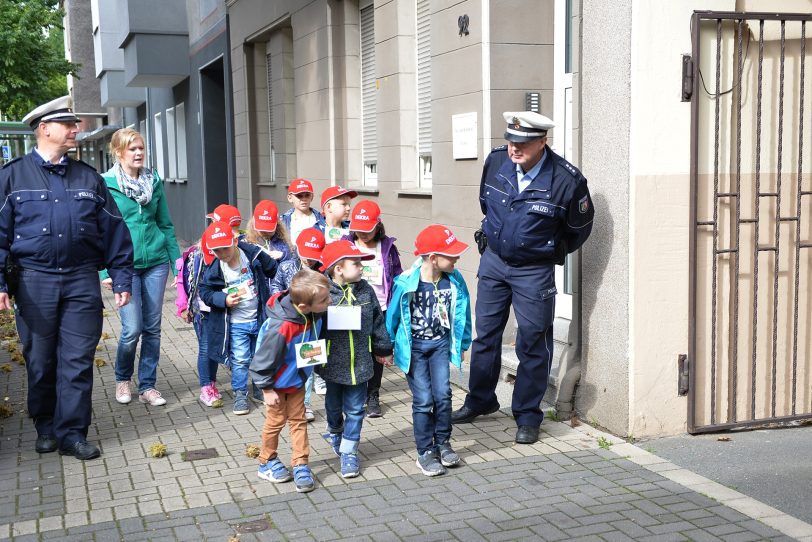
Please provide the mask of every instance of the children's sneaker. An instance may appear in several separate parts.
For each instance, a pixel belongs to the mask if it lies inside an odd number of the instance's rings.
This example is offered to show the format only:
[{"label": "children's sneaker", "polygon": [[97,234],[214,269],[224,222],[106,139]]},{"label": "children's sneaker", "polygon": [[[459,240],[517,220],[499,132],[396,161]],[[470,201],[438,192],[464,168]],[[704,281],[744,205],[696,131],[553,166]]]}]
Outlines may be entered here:
[{"label": "children's sneaker", "polygon": [[238,415],[244,415],[249,413],[250,409],[247,397],[247,391],[235,391],[235,395],[233,407],[233,414]]},{"label": "children's sneaker", "polygon": [[116,401],[121,404],[126,404],[130,403],[132,399],[130,385],[130,381],[125,381],[123,382],[116,382],[116,389],[115,393]]},{"label": "children's sneaker", "polygon": [[312,491],[315,487],[315,481],[311,471],[307,464],[302,464],[293,467],[293,477],[297,492],[304,493]]},{"label": "children's sneaker", "polygon": [[449,442],[446,442],[438,447],[438,454],[441,462],[444,467],[455,467],[460,463],[461,459],[458,454],[454,451]]},{"label": "children's sneaker", "polygon": [[379,392],[373,392],[368,396],[367,401],[367,407],[366,409],[367,417],[372,418],[377,418],[382,417],[382,410],[380,405],[379,396]]},{"label": "children's sneaker", "polygon": [[341,441],[341,434],[337,433],[331,433],[329,432],[322,435],[322,436],[330,445],[336,456],[342,456],[339,450]]},{"label": "children's sneaker", "polygon": [[217,388],[215,382],[211,382],[209,386],[212,393],[215,399],[222,399],[222,396],[220,392]]},{"label": "children's sneaker", "polygon": [[315,420],[315,415],[313,410],[309,408],[305,408],[305,418],[307,422],[311,422]]},{"label": "children's sneaker", "polygon": [[439,460],[436,452],[432,450],[428,450],[422,454],[418,453],[416,464],[421,470],[424,475],[429,476],[438,476],[446,473],[446,470]]},{"label": "children's sneaker", "polygon": [[322,377],[318,375],[314,375],[314,379],[313,383],[314,391],[319,395],[325,395],[327,391],[327,387],[326,382]]},{"label": "children's sneaker", "polygon": [[360,461],[357,454],[340,453],[341,461],[341,474],[344,479],[358,477],[360,471]]},{"label": "children's sneaker", "polygon": [[139,394],[139,401],[142,403],[147,403],[153,406],[161,406],[166,404],[166,401],[156,389],[150,388]]},{"label": "children's sneaker", "polygon": [[292,477],[290,472],[286,466],[277,458],[273,458],[264,464],[259,465],[257,476],[261,478],[276,483],[288,482]]},{"label": "children's sneaker", "polygon": [[199,397],[200,402],[206,406],[210,408],[217,399],[214,395],[211,388],[211,384],[201,387],[201,391]]}]

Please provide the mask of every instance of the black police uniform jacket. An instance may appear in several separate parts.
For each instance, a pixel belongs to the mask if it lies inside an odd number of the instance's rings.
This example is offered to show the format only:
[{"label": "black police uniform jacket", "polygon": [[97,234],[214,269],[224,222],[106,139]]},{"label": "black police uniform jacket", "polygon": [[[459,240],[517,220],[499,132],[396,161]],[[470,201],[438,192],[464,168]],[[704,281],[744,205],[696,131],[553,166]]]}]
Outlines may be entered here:
[{"label": "black police uniform jacket", "polygon": [[482,229],[487,237],[488,247],[509,265],[515,266],[563,263],[565,256],[579,248],[590,235],[594,212],[585,177],[574,166],[545,146],[546,158],[537,177],[519,194],[517,185],[516,165],[509,159],[506,145],[492,150],[485,162],[481,181],[479,198],[483,214]]},{"label": "black police uniform jacket", "polygon": [[[6,265],[10,255],[18,267],[52,273],[68,274],[81,269],[109,270],[115,293],[131,292],[133,265],[133,247],[129,231],[103,179],[92,166],[69,158],[62,164],[46,169],[42,164],[42,159],[33,153],[9,162],[0,170],[0,286],[0,292],[8,292],[5,274]],[[63,170],[65,175],[59,175],[56,170]]]}]

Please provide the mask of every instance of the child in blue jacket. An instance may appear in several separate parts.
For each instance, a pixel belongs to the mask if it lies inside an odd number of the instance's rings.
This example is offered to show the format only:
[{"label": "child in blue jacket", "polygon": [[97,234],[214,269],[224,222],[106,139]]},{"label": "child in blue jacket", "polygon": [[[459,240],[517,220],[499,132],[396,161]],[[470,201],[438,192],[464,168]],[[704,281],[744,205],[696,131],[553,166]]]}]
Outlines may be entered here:
[{"label": "child in blue jacket", "polygon": [[261,436],[262,444],[259,459],[258,477],[276,483],[290,481],[291,473],[277,456],[280,432],[285,426],[289,426],[293,478],[298,492],[309,492],[316,486],[309,465],[309,447],[305,415],[304,386],[313,367],[298,367],[296,345],[317,341],[321,328],[321,313],[325,312],[331,300],[328,281],[325,276],[307,269],[294,274],[288,290],[272,296],[268,303],[268,315],[259,332],[256,351],[250,365],[251,378],[263,392],[266,409],[266,416]]},{"label": "child in blue jacket", "polygon": [[[211,310],[205,321],[207,327],[208,357],[220,363],[228,363],[232,372],[231,384],[234,395],[233,414],[238,415],[249,414],[248,387],[249,364],[254,352],[258,330],[265,320],[265,305],[270,296],[268,289],[269,280],[275,275],[277,264],[275,260],[258,246],[237,240],[230,225],[224,222],[213,222],[204,232],[204,243],[214,254],[216,258],[206,269],[199,287],[199,297]],[[257,387],[255,400],[262,401],[262,394]]]},{"label": "child in blue jacket", "polygon": [[449,229],[441,225],[432,225],[419,232],[415,242],[415,255],[421,256],[410,269],[396,279],[391,301],[386,316],[387,329],[393,342],[395,363],[406,373],[407,381],[413,394],[413,426],[418,456],[416,464],[426,476],[444,475],[446,468],[458,465],[461,459],[450,445],[452,400],[449,363],[461,368],[464,352],[470,348],[472,326],[469,294],[462,275],[454,267],[461,255],[468,249],[468,245],[458,240]]}]

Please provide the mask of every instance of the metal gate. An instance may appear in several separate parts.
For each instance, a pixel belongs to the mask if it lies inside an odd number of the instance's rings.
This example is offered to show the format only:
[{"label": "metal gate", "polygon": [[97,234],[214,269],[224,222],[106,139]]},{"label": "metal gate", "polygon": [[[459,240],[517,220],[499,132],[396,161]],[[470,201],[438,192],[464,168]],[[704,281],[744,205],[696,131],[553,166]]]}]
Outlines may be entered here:
[{"label": "metal gate", "polygon": [[812,417],[812,186],[810,142],[812,135],[808,101],[812,95],[812,74],[806,73],[812,44],[806,37],[812,14],[696,12],[692,19],[693,56],[686,61],[684,93],[691,89],[690,327],[688,429],[693,433],[788,422]]}]

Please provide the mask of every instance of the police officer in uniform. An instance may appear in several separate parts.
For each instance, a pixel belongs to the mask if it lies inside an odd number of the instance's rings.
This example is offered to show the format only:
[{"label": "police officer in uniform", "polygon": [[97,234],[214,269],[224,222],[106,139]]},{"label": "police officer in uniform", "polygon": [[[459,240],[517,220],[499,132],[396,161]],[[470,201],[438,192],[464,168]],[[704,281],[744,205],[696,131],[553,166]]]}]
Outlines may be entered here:
[{"label": "police officer in uniform", "polygon": [[481,253],[476,306],[476,338],[473,342],[468,394],[463,407],[452,414],[453,424],[469,423],[479,416],[492,413],[499,409],[495,391],[501,368],[502,337],[512,304],[518,325],[516,351],[519,362],[512,400],[512,412],[518,426],[515,442],[525,444],[536,443],[543,416],[540,405],[546,389],[553,349],[553,326],[556,289],[554,264],[563,265],[565,256],[579,248],[590,235],[594,213],[586,180],[578,169],[547,147],[547,131],[555,125],[551,120],[535,112],[507,112],[503,114],[508,125],[504,136],[508,144],[494,149],[486,160],[480,186],[480,204],[484,216],[479,244]]},{"label": "police officer in uniform", "polygon": [[37,429],[36,452],[43,453],[56,451],[84,460],[100,456],[100,449],[86,440],[91,414],[91,398],[95,348],[101,336],[103,311],[98,270],[107,268],[112,278],[117,307],[124,306],[129,300],[132,279],[133,249],[129,232],[102,178],[90,165],[66,157],[66,152],[76,145],[79,118],[73,113],[71,97],[65,96],[36,108],[22,119],[34,129],[37,144],[30,154],[9,162],[0,172],[0,310],[12,308],[10,297],[14,297],[17,328],[22,343],[28,378],[28,411]]}]

